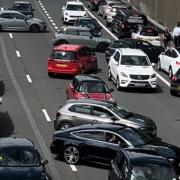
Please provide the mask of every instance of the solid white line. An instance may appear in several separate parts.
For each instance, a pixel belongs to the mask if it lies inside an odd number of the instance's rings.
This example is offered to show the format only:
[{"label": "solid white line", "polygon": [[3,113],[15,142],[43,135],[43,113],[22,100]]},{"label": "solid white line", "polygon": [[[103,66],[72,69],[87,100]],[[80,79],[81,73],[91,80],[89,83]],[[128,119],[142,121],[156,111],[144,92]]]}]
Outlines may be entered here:
[{"label": "solid white line", "polygon": [[75,165],[70,165],[70,169],[71,167],[72,171],[76,171],[74,172],[78,171]]},{"label": "solid white line", "polygon": [[42,109],[43,114],[44,112],[45,117],[48,122],[51,122],[51,120],[46,110],[47,109]]},{"label": "solid white line", "polygon": [[17,51],[16,52],[17,57],[21,57],[20,53],[21,52]]},{"label": "solid white line", "polygon": [[43,11],[45,11],[47,10],[43,7],[42,6]]},{"label": "solid white line", "polygon": [[47,9],[46,11],[43,12],[46,13],[47,13]]},{"label": "solid white line", "polygon": [[48,19],[52,19],[49,15],[48,18]]},{"label": "solid white line", "polygon": [[9,37],[12,39],[13,38],[13,34],[11,33],[9,33]]},{"label": "solid white line", "polygon": [[1,7],[1,11],[5,10],[3,9],[5,8]]},{"label": "solid white line", "polygon": [[159,74],[156,72],[157,77],[161,80],[169,87],[170,87],[170,83],[164,78]]},{"label": "solid white line", "polygon": [[26,75],[26,77],[29,83],[32,83],[32,79],[31,79],[30,75]]},{"label": "solid white line", "polygon": [[46,16],[50,16],[47,12],[46,15]]},{"label": "solid white line", "polygon": [[57,26],[54,27],[56,30],[59,29]]}]

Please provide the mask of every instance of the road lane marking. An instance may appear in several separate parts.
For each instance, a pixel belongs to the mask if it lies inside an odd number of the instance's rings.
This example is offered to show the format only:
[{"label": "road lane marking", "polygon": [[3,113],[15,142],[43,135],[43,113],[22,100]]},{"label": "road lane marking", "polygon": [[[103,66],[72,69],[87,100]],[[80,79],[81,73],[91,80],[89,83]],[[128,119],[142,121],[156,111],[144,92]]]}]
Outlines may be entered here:
[{"label": "road lane marking", "polygon": [[20,53],[21,52],[17,51],[16,52],[17,57],[21,57]]},{"label": "road lane marking", "polygon": [[51,122],[51,120],[46,110],[47,109],[42,109],[42,113],[43,112],[45,117],[48,122]]},{"label": "road lane marking", "polygon": [[29,83],[32,83],[32,79],[31,79],[30,75],[26,75],[26,77]]},{"label": "road lane marking", "polygon": [[58,27],[57,26],[53,27],[57,30],[58,30]]},{"label": "road lane marking", "polygon": [[54,22],[51,18],[50,22]]},{"label": "road lane marking", "polygon": [[13,34],[11,33],[9,33],[9,37],[12,39],[13,38]]},{"label": "road lane marking", "polygon": [[52,23],[53,26],[56,26],[56,23]]},{"label": "road lane marking", "polygon": [[169,87],[170,87],[170,83],[164,78],[159,74],[156,72],[157,77],[161,80]]},{"label": "road lane marking", "polygon": [[73,170],[71,171],[77,172],[78,171],[75,165],[70,165],[70,168]]},{"label": "road lane marking", "polygon": [[2,12],[4,9],[2,6],[1,8],[0,8]]}]

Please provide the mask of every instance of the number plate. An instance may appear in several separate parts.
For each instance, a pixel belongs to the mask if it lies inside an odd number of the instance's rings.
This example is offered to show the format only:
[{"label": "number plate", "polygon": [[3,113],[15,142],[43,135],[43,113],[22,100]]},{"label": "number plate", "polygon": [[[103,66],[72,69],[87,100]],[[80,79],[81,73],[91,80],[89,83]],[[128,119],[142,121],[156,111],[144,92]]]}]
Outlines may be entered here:
[{"label": "number plate", "polygon": [[145,85],[145,83],[135,83],[135,86],[138,87],[144,87]]},{"label": "number plate", "polygon": [[64,68],[69,66],[66,64],[56,64],[57,67],[61,67]]}]

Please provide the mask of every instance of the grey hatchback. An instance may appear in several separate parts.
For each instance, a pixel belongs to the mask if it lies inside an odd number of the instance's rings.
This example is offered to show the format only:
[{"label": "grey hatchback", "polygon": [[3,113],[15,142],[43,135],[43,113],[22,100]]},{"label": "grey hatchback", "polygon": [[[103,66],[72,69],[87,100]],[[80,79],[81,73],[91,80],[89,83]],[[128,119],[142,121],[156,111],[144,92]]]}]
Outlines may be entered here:
[{"label": "grey hatchback", "polygon": [[47,26],[45,22],[39,19],[35,18],[30,18],[21,13],[17,11],[9,10],[3,10],[5,11],[0,11],[0,31],[6,31],[4,30],[15,31],[28,31],[35,32],[46,31]]},{"label": "grey hatchback", "polygon": [[56,32],[53,41],[53,45],[55,46],[61,44],[82,44],[87,46],[100,52],[104,52],[111,42],[111,40],[106,38],[100,37],[94,37],[92,33],[90,28],[84,27],[66,26],[62,26],[59,31]]},{"label": "grey hatchback", "polygon": [[124,124],[130,127],[132,127],[140,130],[144,133],[152,136],[156,136],[157,132],[157,128],[155,122],[151,119],[145,116],[138,114],[130,112],[121,106],[116,103],[107,101],[100,101],[89,99],[82,99],[78,100],[68,100],[66,104],[60,108],[56,114],[56,117],[54,121],[54,127],[56,130],[60,130],[84,124],[93,123],[91,122],[100,123],[109,123]]}]

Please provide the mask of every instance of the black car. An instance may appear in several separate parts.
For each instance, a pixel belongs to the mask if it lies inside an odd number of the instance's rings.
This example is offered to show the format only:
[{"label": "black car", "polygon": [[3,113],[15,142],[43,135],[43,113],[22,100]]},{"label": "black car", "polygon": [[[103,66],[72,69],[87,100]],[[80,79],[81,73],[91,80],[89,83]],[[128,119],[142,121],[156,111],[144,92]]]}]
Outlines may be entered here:
[{"label": "black car", "polygon": [[13,7],[9,8],[9,10],[13,10],[18,11],[29,17],[33,17],[34,13],[34,10],[36,9],[33,9],[31,3],[27,1],[15,1],[12,6]]},{"label": "black car", "polygon": [[120,147],[125,148],[129,148],[131,149],[136,147],[147,148],[151,148],[156,150],[163,156],[170,160],[178,173],[179,173],[180,152],[179,148],[164,142],[156,138],[151,138],[143,134],[138,130],[129,127],[124,125],[106,124],[92,124],[88,125],[84,125],[71,128],[67,129],[63,131],[56,131],[53,135],[53,141],[51,145],[51,150],[55,153],[62,154],[66,162],[72,164],[76,164],[81,159],[87,157],[94,157],[105,160],[109,161],[114,158],[116,154]]},{"label": "black car", "polygon": [[116,50],[116,48],[131,48],[140,49],[144,51],[148,56],[151,62],[156,63],[158,58],[159,54],[164,51],[164,49],[163,47],[159,47],[151,44],[151,43],[141,40],[129,38],[124,38],[117,40],[113,41],[107,49],[106,48],[105,54],[106,60],[109,61],[110,57],[113,55]]},{"label": "black car", "polygon": [[77,18],[77,19],[74,24],[75,26],[86,27],[90,28],[91,30],[92,35],[96,37],[102,36],[101,28],[102,30],[102,28],[97,21],[97,20],[91,17],[81,17]]},{"label": "black car", "polygon": [[118,36],[118,38],[121,38],[125,36],[129,36],[130,37],[132,32],[136,31],[139,25],[143,25],[146,26],[147,24],[147,17],[143,14],[140,12],[134,10],[124,9],[119,9],[116,14],[112,22],[111,27],[111,31],[116,33]]},{"label": "black car", "polygon": [[178,180],[178,177],[171,164],[168,160],[159,154],[156,150],[147,149],[143,149],[139,148],[141,149],[125,149],[127,150],[121,149],[119,150],[115,158],[111,162],[111,166],[109,171],[108,180]]},{"label": "black car", "polygon": [[180,67],[175,74],[171,79],[170,94],[172,95],[176,95],[180,94]]},{"label": "black car", "polygon": [[46,172],[45,165],[49,162],[46,160],[42,160],[42,159],[33,142],[25,138],[0,138],[0,179],[3,180],[26,180],[30,179],[35,180],[47,180],[48,176]]}]

